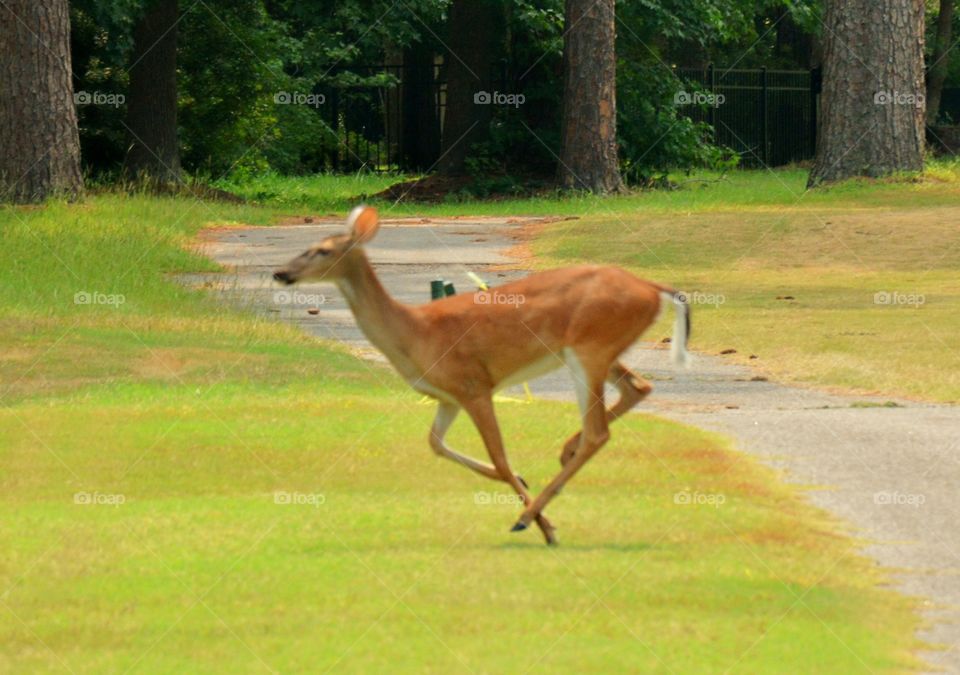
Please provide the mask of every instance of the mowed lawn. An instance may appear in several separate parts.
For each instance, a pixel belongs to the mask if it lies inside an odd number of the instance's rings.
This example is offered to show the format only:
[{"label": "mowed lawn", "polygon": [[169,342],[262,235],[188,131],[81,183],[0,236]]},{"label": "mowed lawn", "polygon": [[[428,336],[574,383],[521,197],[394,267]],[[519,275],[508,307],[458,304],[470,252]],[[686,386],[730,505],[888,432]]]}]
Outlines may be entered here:
[{"label": "mowed lawn", "polygon": [[[635,192],[621,197],[540,198],[430,205],[379,204],[386,215],[541,215],[567,217],[528,234],[530,246],[517,251],[536,255],[527,262],[530,270],[597,262],[624,266],[638,274],[686,290],[695,305],[693,348],[711,353],[735,349],[726,359],[750,364],[777,379],[858,392],[884,394],[941,402],[960,402],[960,211],[960,161],[934,160],[923,177],[857,181],[806,192],[807,170],[746,171],[673,177],[679,189]],[[331,211],[331,195],[349,192],[343,181],[324,177],[301,180],[265,177],[242,185],[224,185],[242,195],[310,213]],[[354,180],[353,195],[373,195],[394,180],[387,176]],[[669,334],[666,322],[658,334]]]},{"label": "mowed lawn", "polygon": [[[254,318],[174,282],[172,274],[215,269],[190,249],[192,239],[204,224],[268,223],[303,208],[281,201],[262,207],[103,194],[77,204],[0,211],[0,672],[256,672],[260,671],[431,672],[887,672],[914,669],[916,606],[887,588],[884,574],[860,555],[842,527],[805,503],[801,494],[718,437],[641,414],[616,423],[611,441],[550,507],[561,546],[547,549],[534,532],[507,533],[520,510],[505,490],[431,454],[425,441],[433,410],[392,374],[279,324]],[[578,425],[573,405],[503,402],[498,407],[513,464],[536,490],[557,471],[561,443]],[[451,445],[475,456],[484,455],[477,434],[461,419],[451,432]],[[357,185],[330,182],[328,199],[316,209],[342,211]],[[563,257],[565,231],[559,226],[539,243]],[[697,325],[706,339],[712,321],[705,311]],[[614,231],[601,217],[579,222]]]},{"label": "mowed lawn", "polygon": [[924,181],[892,183],[864,182],[804,194],[805,171],[782,171],[761,176],[751,173],[733,173],[722,187],[695,187],[675,193],[660,193],[629,208],[596,209],[578,220],[555,223],[543,229],[533,243],[534,267],[550,267],[585,262],[605,262],[624,266],[642,276],[665,281],[687,291],[694,306],[694,348],[714,354],[735,348],[729,360],[748,363],[778,379],[847,390],[945,402],[960,402],[960,172],[955,165],[939,165]]}]

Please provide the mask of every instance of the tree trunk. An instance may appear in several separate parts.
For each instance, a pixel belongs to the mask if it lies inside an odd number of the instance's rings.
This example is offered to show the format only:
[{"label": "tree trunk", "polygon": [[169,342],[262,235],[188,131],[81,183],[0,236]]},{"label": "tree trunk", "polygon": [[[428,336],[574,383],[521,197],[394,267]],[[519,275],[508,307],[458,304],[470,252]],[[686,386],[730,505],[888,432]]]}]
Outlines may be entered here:
[{"label": "tree trunk", "polygon": [[434,167],[440,151],[440,125],[438,116],[434,70],[434,52],[427,46],[416,43],[405,50],[403,55],[402,106],[402,121],[401,150],[404,170],[413,171],[425,171]]},{"label": "tree trunk", "polygon": [[[489,129],[493,103],[482,96],[483,91],[492,95],[492,64],[502,53],[505,29],[505,10],[501,0],[454,0],[449,16],[448,43],[453,46],[445,57],[447,72],[447,94],[443,125],[441,156],[439,163],[440,173],[447,175],[463,174],[465,161],[471,145],[485,138]],[[480,103],[474,98],[481,94]]]},{"label": "tree trunk", "polygon": [[388,166],[399,159],[400,141],[402,133],[402,111],[403,49],[391,42],[387,42],[384,47],[384,60],[388,67],[388,72],[396,77],[401,82],[398,86],[385,88],[382,110],[382,115],[384,130],[387,142],[387,162]]},{"label": "tree trunk", "polygon": [[180,159],[177,132],[177,88],[176,65],[178,0],[152,0],[135,28],[126,123],[128,135],[128,148],[123,171],[128,178],[161,183],[180,181]]},{"label": "tree trunk", "polygon": [[955,0],[940,0],[940,10],[937,22],[935,40],[931,63],[928,74],[926,100],[927,109],[926,116],[926,122],[931,125],[935,124],[939,115],[942,91],[948,72],[949,61],[948,57],[952,40],[952,25],[955,7]]},{"label": "tree trunk", "polygon": [[924,38],[924,0],[827,0],[824,19],[823,88],[821,98],[821,120],[815,162],[808,181],[809,187],[857,176],[877,177],[900,171],[918,171],[923,169],[924,128],[923,46]]},{"label": "tree trunk", "polygon": [[[785,6],[775,10],[776,39],[775,46],[775,54],[781,58],[785,57],[805,69],[813,68],[814,58],[814,36],[798,25],[789,9]],[[766,26],[761,26],[757,35],[761,35],[767,30]]]},{"label": "tree trunk", "polygon": [[619,173],[616,128],[615,0],[566,0],[563,66],[563,107],[561,135],[561,158],[558,171],[560,184],[565,188],[587,190],[601,194],[620,191],[623,184]]},{"label": "tree trunk", "polygon": [[41,201],[52,195],[62,194],[73,198],[81,195],[83,190],[77,118],[72,85],[69,6],[67,0],[4,0],[0,5],[0,106],[0,201],[23,203]]}]

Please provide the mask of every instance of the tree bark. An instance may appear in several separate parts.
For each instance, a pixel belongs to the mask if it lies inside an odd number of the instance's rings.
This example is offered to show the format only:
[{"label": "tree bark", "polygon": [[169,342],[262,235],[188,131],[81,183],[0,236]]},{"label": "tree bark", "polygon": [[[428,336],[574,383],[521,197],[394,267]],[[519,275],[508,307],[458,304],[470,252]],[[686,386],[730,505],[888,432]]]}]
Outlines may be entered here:
[{"label": "tree bark", "polygon": [[923,169],[925,102],[923,80],[924,0],[827,0],[824,19],[824,46],[823,87],[821,98],[821,122],[814,165],[808,180],[809,187],[857,176],[877,177],[900,171],[918,171]]},{"label": "tree bark", "polygon": [[434,167],[440,152],[440,124],[438,115],[434,71],[434,54],[431,48],[418,42],[405,49],[403,57],[403,74],[401,98],[402,106],[402,123],[401,148],[403,160],[403,169],[410,171],[425,171]]},{"label": "tree bark", "polygon": [[935,41],[927,81],[926,103],[927,107],[926,122],[931,125],[935,124],[939,115],[942,91],[948,72],[949,63],[948,58],[952,40],[952,25],[955,7],[955,0],[940,0],[940,9],[937,21]]},{"label": "tree bark", "polygon": [[53,195],[80,196],[83,190],[76,108],[73,94],[70,46],[70,18],[68,0],[5,0],[0,6],[0,108],[0,201],[27,203],[41,201]]},{"label": "tree bark", "polygon": [[445,56],[447,73],[447,94],[443,125],[441,156],[439,163],[439,171],[445,175],[463,174],[465,161],[471,146],[487,136],[492,115],[492,103],[477,103],[475,96],[493,87],[492,64],[502,53],[505,29],[505,9],[501,0],[454,0],[449,17],[448,44],[453,46]]},{"label": "tree bark", "polygon": [[[785,6],[775,10],[776,39],[775,46],[775,54],[781,58],[786,57],[802,68],[809,69],[814,65],[814,36],[799,26],[788,8]],[[757,35],[761,35],[767,30],[765,26],[761,26]]]},{"label": "tree bark", "polygon": [[586,190],[601,194],[620,191],[623,186],[619,171],[616,122],[615,0],[566,0],[563,67],[563,106],[561,136],[561,158],[558,171],[559,182],[564,188]]},{"label": "tree bark", "polygon": [[128,137],[128,149],[124,164],[124,173],[128,178],[161,183],[180,181],[180,159],[177,132],[177,87],[176,64],[178,9],[178,0],[152,0],[135,27],[126,122]]}]

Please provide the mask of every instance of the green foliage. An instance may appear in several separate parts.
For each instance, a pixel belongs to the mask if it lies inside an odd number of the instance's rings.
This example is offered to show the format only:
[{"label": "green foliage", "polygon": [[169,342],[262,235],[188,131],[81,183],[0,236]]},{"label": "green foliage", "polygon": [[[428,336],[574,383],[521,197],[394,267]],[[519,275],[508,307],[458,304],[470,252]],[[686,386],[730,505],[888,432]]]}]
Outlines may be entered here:
[{"label": "green foliage", "polygon": [[[374,139],[349,130],[328,106],[335,93],[358,109],[379,110],[379,97],[397,84],[396,76],[368,66],[397,61],[405,47],[418,43],[439,56],[456,47],[456,36],[447,35],[446,21],[450,0],[412,0],[399,4],[386,0],[328,0],[306,4],[293,0],[212,0],[181,7],[178,48],[179,126],[183,165],[189,172],[214,179],[230,172],[242,177],[269,171],[290,175],[329,170],[325,162],[332,147],[366,148]],[[644,183],[671,170],[726,166],[727,155],[711,145],[708,130],[688,119],[673,106],[673,94],[683,86],[672,73],[673,66],[702,65],[708,61],[797,65],[798,52],[816,25],[820,0],[640,0],[617,5],[619,133],[623,172],[629,182]],[[511,0],[506,3],[508,62],[492,88],[523,94],[526,102],[518,109],[497,106],[484,141],[471,148],[471,170],[510,191],[514,187],[502,176],[552,176],[559,156],[564,0]],[[76,90],[126,93],[133,28],[148,0],[79,0],[72,2]],[[121,165],[127,142],[123,107],[80,106],[80,119],[84,158],[91,171],[112,173]],[[277,103],[278,95],[327,96],[327,107]],[[361,169],[348,151],[342,149],[342,169]],[[799,38],[781,41],[779,28],[790,25],[786,35]],[[368,127],[376,128],[383,120],[372,120]]]},{"label": "green foliage", "polygon": [[[748,31],[755,6],[741,0],[700,0],[696,2],[643,2],[618,4],[618,131],[622,172],[628,183],[643,184],[674,169],[699,167],[722,168],[732,162],[729,154],[710,144],[709,129],[688,119],[673,103],[674,94],[684,86],[671,69],[672,48],[709,50]],[[562,107],[563,4],[561,0],[534,3],[526,0],[515,1],[510,14],[511,56],[516,72],[506,86],[523,93],[527,100],[519,110],[500,108],[495,111],[488,141],[471,149],[475,156],[492,175],[531,172],[551,176],[560,150],[559,111]]]},{"label": "green foliage", "polygon": [[676,168],[689,169],[695,167],[718,169],[729,165],[730,154],[709,143],[713,132],[708,125],[695,122],[679,113],[672,103],[675,93],[685,87],[670,70],[663,68],[632,69],[620,65],[618,82],[619,113],[618,131],[623,178],[630,184],[644,185]]},{"label": "green foliage", "polygon": [[[213,2],[209,9],[199,6],[192,8],[180,26],[179,72],[180,126],[183,164],[193,171],[217,177],[233,169],[244,171],[264,171],[269,165],[264,148],[281,137],[289,127],[303,128],[307,121],[295,118],[292,125],[281,125],[280,107],[273,104],[274,93],[290,87],[289,77],[283,72],[281,55],[290,44],[283,31],[283,25],[270,19],[259,0],[247,0],[243,2]],[[289,116],[283,116],[283,122],[291,122]]]},{"label": "green foliage", "polygon": [[[142,9],[142,0],[74,0],[71,4],[71,46],[75,93],[95,93],[125,95],[128,87],[127,57],[132,46],[132,28]],[[99,174],[113,174],[120,168],[126,143],[126,131],[122,125],[126,109],[122,106],[79,105],[77,109],[82,155],[85,164],[93,172]]]}]

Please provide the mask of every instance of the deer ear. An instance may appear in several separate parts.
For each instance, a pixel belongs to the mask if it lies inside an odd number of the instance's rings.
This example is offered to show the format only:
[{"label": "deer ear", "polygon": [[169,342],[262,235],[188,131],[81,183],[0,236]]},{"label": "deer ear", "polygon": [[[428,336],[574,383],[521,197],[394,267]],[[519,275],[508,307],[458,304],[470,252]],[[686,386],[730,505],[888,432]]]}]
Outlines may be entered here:
[{"label": "deer ear", "polygon": [[379,219],[377,209],[361,205],[353,209],[347,219],[347,224],[351,231],[351,235],[356,242],[360,243],[366,243],[373,239],[379,228]]}]

